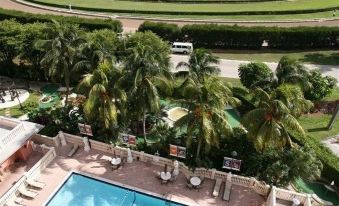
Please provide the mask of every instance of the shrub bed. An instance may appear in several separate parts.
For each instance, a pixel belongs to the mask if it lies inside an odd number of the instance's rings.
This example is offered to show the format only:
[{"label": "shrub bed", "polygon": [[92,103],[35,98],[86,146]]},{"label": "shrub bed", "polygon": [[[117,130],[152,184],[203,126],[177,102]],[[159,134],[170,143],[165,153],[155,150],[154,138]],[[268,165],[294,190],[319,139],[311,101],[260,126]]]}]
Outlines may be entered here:
[{"label": "shrub bed", "polygon": [[339,158],[336,156],[316,138],[311,136],[306,136],[308,137],[304,138],[298,135],[294,135],[294,137],[299,144],[307,145],[311,147],[315,152],[317,156],[322,163],[323,164],[322,177],[329,181],[329,182],[334,181],[335,185],[339,187]]},{"label": "shrub bed", "polygon": [[247,27],[210,24],[202,24],[186,25],[180,28],[176,25],[163,23],[145,22],[139,27],[139,31],[144,31],[149,30],[159,35],[164,39],[169,41],[186,40],[193,42],[196,47],[214,48],[221,49],[260,49],[265,39],[268,43],[268,47],[275,49],[291,49],[326,48],[330,48],[339,47],[339,27],[302,27],[290,28],[268,27]]},{"label": "shrub bed", "polygon": [[10,19],[15,18],[18,22],[23,23],[33,23],[38,21],[41,22],[50,22],[52,19],[60,21],[61,20],[72,23],[77,24],[79,24],[81,28],[82,27],[90,30],[101,29],[111,29],[116,32],[122,32],[122,25],[120,21],[108,19],[104,20],[105,19],[99,19],[81,18],[77,17],[54,15],[50,15],[34,14],[13,10],[9,10],[0,8],[0,20]]}]

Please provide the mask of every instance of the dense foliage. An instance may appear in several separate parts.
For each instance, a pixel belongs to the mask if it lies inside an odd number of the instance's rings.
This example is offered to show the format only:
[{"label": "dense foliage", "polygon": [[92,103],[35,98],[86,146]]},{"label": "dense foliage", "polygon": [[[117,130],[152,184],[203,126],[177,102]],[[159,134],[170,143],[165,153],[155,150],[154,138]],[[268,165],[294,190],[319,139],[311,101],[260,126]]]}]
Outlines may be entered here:
[{"label": "dense foliage", "polygon": [[[304,67],[301,63],[294,59],[285,56],[281,58],[274,74],[273,73],[266,64],[255,62],[240,65],[238,70],[240,79],[244,86],[249,89],[260,88],[266,91],[271,91],[280,87],[280,94],[284,88],[284,93],[290,93],[290,95],[297,95],[302,96],[301,99],[305,98],[312,101],[319,101],[332,93],[337,83],[336,79],[330,76],[323,76],[320,71],[314,70],[310,71]],[[309,110],[310,106],[310,104],[304,104],[305,111]],[[286,84],[294,85],[300,88],[288,88]],[[301,90],[303,95],[299,94]],[[301,112],[298,112],[300,117]],[[286,85],[283,87],[279,86]]]},{"label": "dense foliage", "polygon": [[197,47],[227,49],[261,49],[265,39],[268,44],[268,48],[281,49],[295,49],[318,48],[331,48],[338,47],[337,36],[339,36],[339,27],[297,27],[293,28],[271,27],[250,27],[232,26],[212,24],[198,24],[186,25],[180,28],[174,25],[167,25],[164,23],[145,22],[140,26],[139,30],[144,31],[148,30],[156,33],[166,40],[172,41],[179,40],[186,40],[186,36]]},{"label": "dense foliage", "polygon": [[116,32],[122,32],[122,25],[120,21],[109,19],[105,20],[101,19],[89,18],[83,18],[72,16],[49,15],[35,14],[23,12],[16,10],[9,10],[1,8],[0,9],[0,20],[13,19],[14,19],[19,22],[24,24],[28,23],[43,22],[47,22],[45,23],[51,22],[52,19],[60,21],[63,21],[72,24],[76,24],[80,25],[80,27],[91,30],[100,29],[110,29]]},{"label": "dense foliage", "polygon": [[[95,139],[115,144],[119,142],[117,138],[120,132],[144,136],[144,141],[138,140],[138,149],[153,153],[157,151],[164,156],[168,156],[168,143],[187,147],[187,156],[186,163],[191,167],[203,166],[221,169],[222,157],[229,156],[236,150],[243,162],[242,174],[252,175],[273,184],[284,185],[298,177],[313,178],[319,175],[320,165],[310,150],[291,134],[297,134],[301,139],[304,133],[296,118],[302,113],[307,112],[311,102],[304,99],[304,92],[309,90],[293,80],[305,71],[296,64],[285,59],[281,63],[275,78],[263,64],[255,64],[248,68],[244,65],[242,81],[251,89],[262,79],[272,85],[265,91],[259,88],[250,92],[244,88],[237,88],[223,82],[216,76],[220,71],[217,65],[219,59],[206,49],[197,49],[192,52],[189,61],[179,63],[176,68],[185,67],[188,71],[183,75],[173,75],[170,71],[170,55],[169,45],[152,32],[140,32],[119,38],[115,33],[107,29],[103,30],[87,31],[77,25],[63,22],[24,24],[12,20],[0,22],[0,61],[5,75],[31,79],[52,80],[64,83],[67,87],[79,85],[74,92],[84,95],[83,102],[74,105],[66,99],[65,106],[44,110],[34,110],[29,115],[29,120],[46,125],[42,133],[53,137],[60,130],[78,135],[77,123],[86,123],[92,126]],[[161,104],[161,100],[168,100],[186,109],[187,113],[170,125],[165,118],[166,112]],[[224,110],[226,105],[240,106],[242,102],[242,109],[244,128],[232,128]],[[326,159],[320,158],[325,163],[326,173],[330,170]],[[255,168],[254,164],[260,163],[260,167]],[[254,73],[246,77],[248,71]],[[319,155],[318,145],[315,152]],[[310,80],[310,84],[317,85]]]},{"label": "dense foliage", "polygon": [[252,62],[248,64],[241,64],[239,67],[238,71],[241,83],[247,88],[249,89],[253,87],[260,87],[264,89],[268,88],[269,90],[270,88],[270,84],[265,83],[268,82],[272,82],[274,77],[274,75],[272,71],[266,64],[259,62]]}]

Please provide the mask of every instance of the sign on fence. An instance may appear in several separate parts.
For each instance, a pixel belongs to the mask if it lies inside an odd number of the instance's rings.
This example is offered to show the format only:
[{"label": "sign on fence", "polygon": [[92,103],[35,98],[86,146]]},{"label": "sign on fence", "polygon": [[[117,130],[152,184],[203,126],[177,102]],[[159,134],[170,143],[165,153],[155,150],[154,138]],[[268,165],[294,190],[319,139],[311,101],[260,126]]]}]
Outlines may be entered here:
[{"label": "sign on fence", "polygon": [[81,134],[87,135],[89,136],[93,136],[92,130],[90,125],[89,125],[78,123],[79,130]]},{"label": "sign on fence", "polygon": [[171,145],[170,143],[169,147],[171,157],[172,156],[183,158],[186,158],[186,148],[184,147],[179,146],[175,145]]},{"label": "sign on fence", "polygon": [[239,171],[240,171],[241,164],[241,160],[239,160],[227,157],[224,157],[223,166],[223,168],[228,169]]},{"label": "sign on fence", "polygon": [[136,137],[137,136],[126,134],[121,134],[122,142],[126,144],[135,145],[137,144]]}]

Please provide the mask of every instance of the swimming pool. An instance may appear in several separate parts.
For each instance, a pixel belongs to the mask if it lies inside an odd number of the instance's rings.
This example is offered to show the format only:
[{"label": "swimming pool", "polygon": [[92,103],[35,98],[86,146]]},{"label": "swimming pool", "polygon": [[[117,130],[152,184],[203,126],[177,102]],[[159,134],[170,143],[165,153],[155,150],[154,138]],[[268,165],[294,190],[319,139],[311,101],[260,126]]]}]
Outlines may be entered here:
[{"label": "swimming pool", "polygon": [[44,206],[188,206],[183,204],[178,203],[164,199],[137,191],[113,184],[87,176],[83,174],[72,172],[66,180],[58,190],[52,197]]}]

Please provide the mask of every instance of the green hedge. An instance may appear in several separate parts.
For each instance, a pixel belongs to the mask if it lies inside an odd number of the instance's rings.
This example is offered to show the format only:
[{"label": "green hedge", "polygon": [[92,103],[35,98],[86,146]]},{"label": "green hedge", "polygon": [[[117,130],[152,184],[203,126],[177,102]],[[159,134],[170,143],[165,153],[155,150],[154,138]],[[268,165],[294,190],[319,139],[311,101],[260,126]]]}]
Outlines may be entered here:
[{"label": "green hedge", "polygon": [[200,24],[186,25],[181,28],[173,24],[145,22],[139,27],[139,31],[144,31],[149,30],[159,35],[164,39],[169,41],[184,40],[189,40],[197,47],[203,47],[211,49],[215,48],[220,49],[260,49],[264,40],[268,41],[268,47],[275,49],[297,49],[320,48],[330,48],[339,47],[339,42],[335,39],[339,38],[339,27],[297,27],[291,28],[269,27],[249,27],[233,26],[210,24]]},{"label": "green hedge", "polygon": [[329,182],[334,181],[336,186],[339,186],[339,158],[335,155],[317,139],[315,137],[309,136],[305,138],[295,135],[294,137],[297,141],[297,142],[302,144],[306,144],[312,148],[315,152],[317,156],[323,164],[322,177],[329,181]]},{"label": "green hedge", "polygon": [[66,21],[71,23],[78,24],[82,27],[90,30],[101,29],[111,29],[116,32],[122,32],[122,25],[120,21],[107,19],[106,20],[102,19],[97,19],[83,18],[67,16],[54,15],[50,15],[34,14],[24,12],[13,10],[8,10],[0,8],[0,21],[2,20],[14,18],[15,19],[19,22],[22,23],[33,23],[38,21],[41,22],[49,22],[52,20],[50,19],[61,20]]},{"label": "green hedge", "polygon": [[[246,11],[224,12],[202,11],[160,11],[155,9],[153,10],[140,10],[130,9],[132,10],[124,9],[117,9],[99,8],[95,8],[78,6],[72,5],[73,10],[74,9],[86,11],[92,11],[110,13],[123,13],[146,14],[150,14],[173,15],[212,15],[216,16],[233,15],[270,15],[293,14],[301,14],[321,12],[327,11],[331,11],[335,9],[339,9],[339,6],[324,8],[307,9],[301,10],[289,10],[267,11]],[[32,0],[25,0],[37,4],[44,5],[54,7],[64,8],[68,9],[69,5],[62,5],[55,3],[44,2]]]}]

